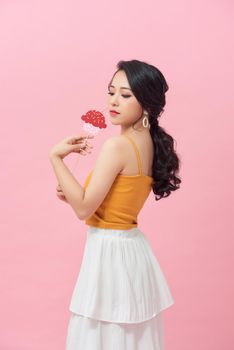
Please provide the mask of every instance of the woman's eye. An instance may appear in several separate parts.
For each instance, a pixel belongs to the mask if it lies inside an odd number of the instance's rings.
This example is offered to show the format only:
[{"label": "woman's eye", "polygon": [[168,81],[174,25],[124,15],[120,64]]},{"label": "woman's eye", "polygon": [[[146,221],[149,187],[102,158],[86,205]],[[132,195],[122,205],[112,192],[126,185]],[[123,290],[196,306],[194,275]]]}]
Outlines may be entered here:
[{"label": "woman's eye", "polygon": [[[125,98],[131,97],[131,95],[121,95]],[[108,94],[112,96],[114,93],[108,92]]]}]

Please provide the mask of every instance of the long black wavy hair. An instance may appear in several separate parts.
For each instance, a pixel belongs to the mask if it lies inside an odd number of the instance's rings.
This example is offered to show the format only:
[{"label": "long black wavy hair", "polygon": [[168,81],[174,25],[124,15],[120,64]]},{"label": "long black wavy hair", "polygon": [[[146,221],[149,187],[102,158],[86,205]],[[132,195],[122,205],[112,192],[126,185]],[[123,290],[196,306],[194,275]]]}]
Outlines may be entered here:
[{"label": "long black wavy hair", "polygon": [[146,62],[135,60],[127,61],[120,60],[117,65],[117,70],[113,76],[120,70],[124,70],[134,95],[144,110],[148,112],[148,117],[150,125],[150,132],[154,145],[154,154],[152,170],[152,176],[154,180],[152,187],[156,200],[159,200],[164,197],[167,197],[174,191],[180,188],[181,179],[177,175],[180,165],[180,160],[174,148],[174,139],[167,133],[163,127],[158,125],[158,120],[163,112],[166,101],[165,94],[169,87],[161,71],[156,67]]}]

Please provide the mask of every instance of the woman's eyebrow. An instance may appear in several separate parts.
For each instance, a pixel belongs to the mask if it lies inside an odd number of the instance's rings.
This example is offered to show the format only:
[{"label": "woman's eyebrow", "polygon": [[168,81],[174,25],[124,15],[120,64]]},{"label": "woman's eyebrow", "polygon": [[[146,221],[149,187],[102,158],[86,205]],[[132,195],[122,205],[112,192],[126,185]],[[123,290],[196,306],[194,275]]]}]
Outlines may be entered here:
[{"label": "woman's eyebrow", "polygon": [[[130,88],[126,87],[120,87],[120,89],[125,89],[132,90]],[[116,87],[113,85],[109,85],[109,87]]]}]

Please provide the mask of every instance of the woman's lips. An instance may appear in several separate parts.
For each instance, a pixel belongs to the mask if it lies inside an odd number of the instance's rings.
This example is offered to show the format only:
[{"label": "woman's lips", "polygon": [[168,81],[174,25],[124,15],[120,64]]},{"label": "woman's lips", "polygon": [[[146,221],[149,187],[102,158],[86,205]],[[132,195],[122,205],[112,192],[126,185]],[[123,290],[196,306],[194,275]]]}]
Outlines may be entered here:
[{"label": "woman's lips", "polygon": [[119,114],[119,113],[111,111],[110,110],[110,114],[113,116],[115,116]]}]

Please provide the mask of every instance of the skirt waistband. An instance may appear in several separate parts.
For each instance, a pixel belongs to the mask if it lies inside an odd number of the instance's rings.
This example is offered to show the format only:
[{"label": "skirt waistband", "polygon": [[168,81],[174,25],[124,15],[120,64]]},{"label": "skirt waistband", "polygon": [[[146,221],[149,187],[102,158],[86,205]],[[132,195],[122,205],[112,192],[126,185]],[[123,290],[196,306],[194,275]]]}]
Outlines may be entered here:
[{"label": "skirt waistband", "polygon": [[143,235],[143,233],[138,227],[134,227],[130,229],[117,229],[103,228],[91,226],[89,226],[87,232],[89,234],[101,235],[104,234],[105,236],[129,238],[134,237],[139,235]]}]

